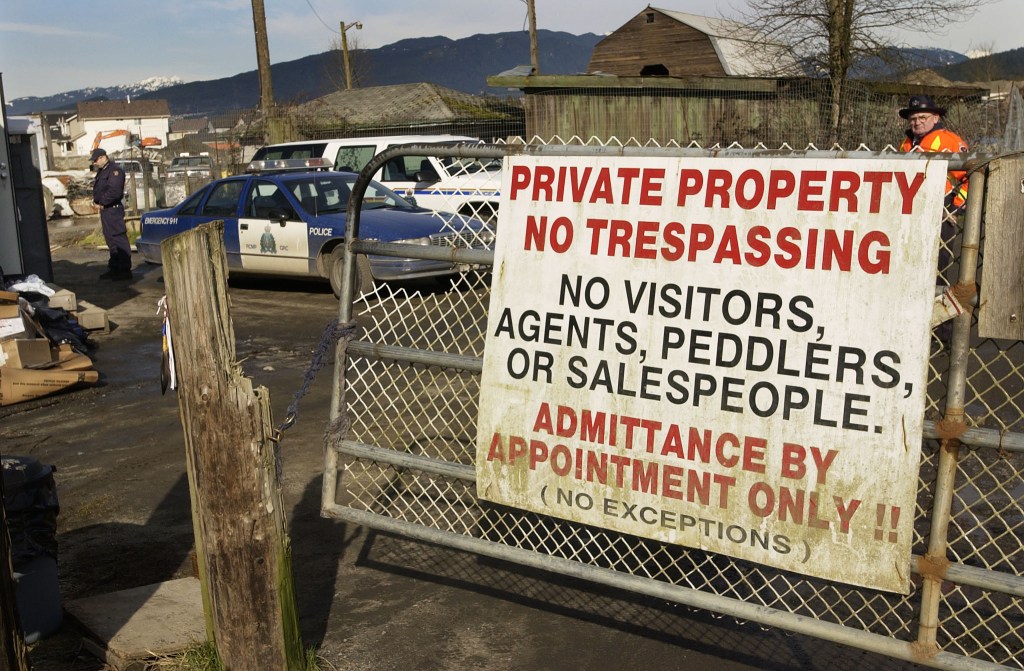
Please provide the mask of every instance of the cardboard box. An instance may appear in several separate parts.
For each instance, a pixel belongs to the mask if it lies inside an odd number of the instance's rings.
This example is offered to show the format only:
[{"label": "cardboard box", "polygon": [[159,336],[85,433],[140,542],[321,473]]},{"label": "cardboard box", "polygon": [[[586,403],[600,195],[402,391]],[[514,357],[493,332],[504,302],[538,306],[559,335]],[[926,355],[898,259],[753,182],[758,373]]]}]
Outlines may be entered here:
[{"label": "cardboard box", "polygon": [[87,331],[98,331],[106,334],[110,332],[108,316],[107,311],[92,304],[85,301],[79,301],[78,310],[74,315],[80,326]]},{"label": "cardboard box", "polygon": [[33,370],[4,367],[0,369],[0,407],[53,394],[80,385],[97,383],[100,374],[96,371]]},{"label": "cardboard box", "polygon": [[73,351],[68,352],[58,352],[58,357],[56,361],[57,368],[68,371],[91,370],[94,364],[90,357]]},{"label": "cardboard box", "polygon": [[11,304],[9,303],[17,304],[18,302],[19,294],[15,292],[0,291],[0,304]]},{"label": "cardboard box", "polygon": [[69,312],[73,312],[77,310],[77,303],[76,294],[73,292],[53,284],[47,283],[46,286],[54,290],[54,295],[48,298],[48,306],[52,308],[62,308]]},{"label": "cardboard box", "polygon": [[34,339],[13,339],[0,342],[0,358],[6,359],[0,365],[15,368],[38,368],[50,365],[54,361],[49,341],[44,339],[38,338]]},{"label": "cardboard box", "polygon": [[0,341],[23,336],[26,330],[18,304],[16,302],[13,304],[0,303]]}]

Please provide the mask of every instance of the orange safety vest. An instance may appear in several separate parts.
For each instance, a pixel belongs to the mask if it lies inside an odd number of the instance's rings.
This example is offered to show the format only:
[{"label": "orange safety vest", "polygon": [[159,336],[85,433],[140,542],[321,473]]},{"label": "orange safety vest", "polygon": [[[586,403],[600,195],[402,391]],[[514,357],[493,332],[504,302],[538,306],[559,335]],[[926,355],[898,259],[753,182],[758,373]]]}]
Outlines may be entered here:
[{"label": "orange safety vest", "polygon": [[[962,153],[968,151],[967,143],[955,133],[944,128],[935,128],[915,144],[910,136],[905,138],[900,147],[900,151],[905,152],[915,151],[926,152],[943,152]],[[965,171],[950,171],[947,176],[945,191],[947,197],[952,193],[952,204],[958,209],[965,204],[968,188]]]}]

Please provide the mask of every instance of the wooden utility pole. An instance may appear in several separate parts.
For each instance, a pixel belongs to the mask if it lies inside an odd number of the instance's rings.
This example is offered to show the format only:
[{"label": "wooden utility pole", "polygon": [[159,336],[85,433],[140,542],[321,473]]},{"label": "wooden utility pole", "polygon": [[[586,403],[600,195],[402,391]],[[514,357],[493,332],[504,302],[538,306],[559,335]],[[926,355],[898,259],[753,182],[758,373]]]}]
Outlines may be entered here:
[{"label": "wooden utility pole", "polygon": [[260,99],[259,103],[261,111],[267,115],[273,107],[273,99],[268,38],[263,0],[252,0],[252,4],[258,71],[260,91]]},{"label": "wooden utility pole", "polygon": [[299,629],[284,506],[277,474],[268,391],[243,375],[235,356],[235,342],[226,287],[227,273],[223,222],[212,222],[163,241],[161,248],[174,344],[181,421],[184,429],[186,459],[208,638],[214,644],[224,667],[233,671],[304,670],[305,660]]},{"label": "wooden utility pole", "polygon": [[347,30],[353,27],[359,29],[363,28],[361,22],[357,21],[346,25],[344,21],[340,21],[340,25],[341,39],[343,55],[344,70],[346,86],[346,90],[352,89],[352,81],[350,59],[347,38]]},{"label": "wooden utility pole", "polygon": [[536,23],[535,0],[526,0],[528,8],[529,34],[530,36],[530,48],[532,71],[532,75],[540,75],[539,62],[539,58]]},{"label": "wooden utility pole", "polygon": [[346,90],[350,90],[352,88],[351,83],[351,71],[346,32],[344,21],[343,20],[340,24],[342,48],[343,52],[344,73],[345,77]]},{"label": "wooden utility pole", "polygon": [[267,27],[263,0],[252,0],[252,5],[260,94],[259,106],[265,125],[265,142],[274,143],[282,141],[281,125],[273,114],[274,108]]}]

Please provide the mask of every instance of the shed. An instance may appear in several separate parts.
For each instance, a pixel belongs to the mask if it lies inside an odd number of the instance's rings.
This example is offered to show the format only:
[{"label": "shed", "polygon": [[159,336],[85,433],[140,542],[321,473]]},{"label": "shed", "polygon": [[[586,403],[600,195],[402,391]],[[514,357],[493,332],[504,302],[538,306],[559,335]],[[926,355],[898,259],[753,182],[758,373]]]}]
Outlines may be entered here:
[{"label": "shed", "polygon": [[210,119],[204,118],[180,118],[171,120],[169,130],[169,141],[172,142],[180,139],[186,136],[212,130]]},{"label": "shed", "polygon": [[732,20],[695,15],[647,6],[644,10],[602,40],[595,46],[588,68],[589,72],[627,77],[646,76],[790,76],[801,74],[795,60],[781,47],[768,44],[751,28]]},{"label": "shed", "polygon": [[521,122],[521,111],[507,101],[481,97],[429,83],[420,83],[371,87],[337,91],[296,107],[291,114],[295,127],[293,134],[309,138],[353,135],[381,135],[419,133],[446,133],[470,135],[483,138],[494,135],[497,128],[508,129],[510,122]]}]

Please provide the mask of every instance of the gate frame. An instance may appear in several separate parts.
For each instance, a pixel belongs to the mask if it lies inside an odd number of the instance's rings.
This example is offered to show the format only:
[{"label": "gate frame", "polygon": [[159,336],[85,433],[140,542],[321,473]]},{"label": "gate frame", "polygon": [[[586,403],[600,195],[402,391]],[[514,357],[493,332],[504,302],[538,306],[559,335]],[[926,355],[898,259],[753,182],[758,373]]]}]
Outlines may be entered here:
[{"label": "gate frame", "polygon": [[[340,519],[359,525],[563,575],[573,577],[810,636],[934,668],[954,670],[1017,669],[941,650],[937,643],[942,583],[947,581],[1024,599],[1024,577],[951,562],[948,557],[948,532],[961,444],[1024,453],[1024,433],[1007,433],[985,428],[963,428],[973,309],[954,317],[943,422],[925,420],[922,438],[941,440],[926,555],[911,555],[910,570],[924,578],[919,602],[917,640],[907,641],[687,587],[636,576],[355,509],[336,504],[340,455],[431,473],[472,483],[476,481],[475,467],[399,452],[340,438],[326,447],[321,516]],[[763,149],[509,144],[505,145],[464,144],[451,146],[407,145],[391,148],[374,157],[361,171],[353,187],[348,206],[339,323],[351,323],[357,254],[366,254],[451,261],[457,263],[494,265],[494,251],[438,248],[359,240],[361,202],[371,178],[386,162],[398,156],[419,155],[473,159],[502,159],[508,156],[646,156],[840,159],[937,160],[934,154],[834,150],[773,150]],[[344,397],[348,355],[441,367],[481,375],[482,358],[352,340],[337,345],[329,424],[335,428],[347,410]],[[984,197],[968,198],[959,263],[959,283],[974,287],[977,277]],[[941,155],[951,170],[969,170],[969,192],[984,194],[988,162],[997,157],[971,153]],[[948,438],[950,424],[957,425],[959,438]]]}]

